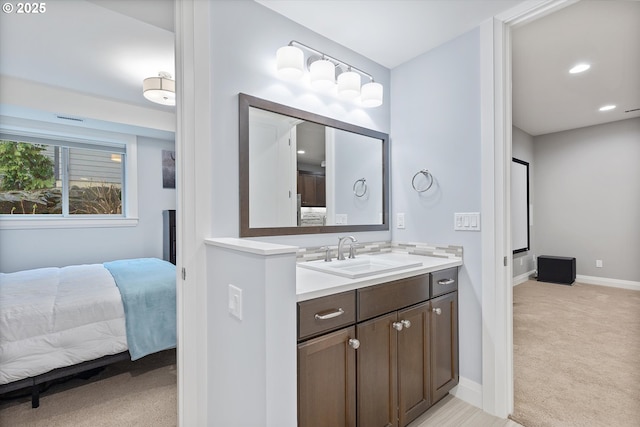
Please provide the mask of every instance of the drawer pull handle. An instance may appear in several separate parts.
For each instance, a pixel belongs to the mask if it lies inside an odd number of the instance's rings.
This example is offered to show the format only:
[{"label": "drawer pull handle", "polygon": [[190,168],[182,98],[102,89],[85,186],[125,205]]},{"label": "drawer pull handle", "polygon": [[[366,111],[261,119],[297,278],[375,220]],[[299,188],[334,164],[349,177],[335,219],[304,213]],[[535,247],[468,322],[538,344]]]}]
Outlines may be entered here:
[{"label": "drawer pull handle", "polygon": [[440,285],[449,285],[454,283],[456,281],[453,279],[442,279],[438,281],[439,286]]},{"label": "drawer pull handle", "polygon": [[441,315],[442,311],[441,308],[433,308],[432,311],[437,315]]},{"label": "drawer pull handle", "polygon": [[344,314],[344,310],[341,308],[337,308],[339,309],[324,314],[320,314],[316,313],[314,317],[315,317],[316,320],[326,320],[334,318]]},{"label": "drawer pull handle", "polygon": [[357,339],[353,339],[353,338],[348,340],[348,345],[354,349],[358,349],[360,346],[360,341]]}]

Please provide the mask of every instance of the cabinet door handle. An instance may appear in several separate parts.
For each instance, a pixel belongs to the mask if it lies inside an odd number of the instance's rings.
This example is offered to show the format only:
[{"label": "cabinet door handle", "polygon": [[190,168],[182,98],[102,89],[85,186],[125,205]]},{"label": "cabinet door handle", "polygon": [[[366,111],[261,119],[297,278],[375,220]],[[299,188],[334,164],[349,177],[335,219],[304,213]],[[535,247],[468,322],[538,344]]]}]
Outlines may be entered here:
[{"label": "cabinet door handle", "polygon": [[400,331],[402,330],[404,326],[402,322],[393,322],[392,325],[392,327],[398,331]]},{"label": "cabinet door handle", "polygon": [[402,320],[399,322],[403,324],[402,325],[406,328],[410,328],[411,326],[411,322],[408,320]]},{"label": "cabinet door handle", "polygon": [[360,341],[357,339],[356,339],[353,338],[348,340],[348,345],[354,349],[358,349],[360,346]]},{"label": "cabinet door handle", "polygon": [[344,314],[344,310],[341,308],[336,309],[338,310],[329,311],[331,312],[326,312],[323,314],[316,313],[314,317],[315,317],[316,320],[326,320],[334,318]]},{"label": "cabinet door handle", "polygon": [[456,281],[453,279],[442,279],[437,282],[440,285],[449,285],[454,283]]},{"label": "cabinet door handle", "polygon": [[433,308],[432,311],[437,315],[441,315],[442,311],[441,308]]}]

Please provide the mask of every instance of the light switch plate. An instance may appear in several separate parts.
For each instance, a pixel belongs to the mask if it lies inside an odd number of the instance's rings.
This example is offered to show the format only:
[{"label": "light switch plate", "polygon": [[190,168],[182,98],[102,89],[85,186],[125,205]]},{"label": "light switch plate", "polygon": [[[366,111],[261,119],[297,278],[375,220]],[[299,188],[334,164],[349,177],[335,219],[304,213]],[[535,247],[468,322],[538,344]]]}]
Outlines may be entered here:
[{"label": "light switch plate", "polygon": [[242,321],[242,308],[243,304],[242,297],[242,289],[239,288],[229,283],[228,288],[228,309],[230,314]]},{"label": "light switch plate", "polygon": [[454,213],[454,230],[461,231],[480,231],[480,212],[472,212],[470,213]]},{"label": "light switch plate", "polygon": [[347,214],[335,214],[335,224],[338,225],[347,225],[348,219],[348,218]]},{"label": "light switch plate", "polygon": [[405,214],[403,213],[397,213],[397,219],[396,224],[398,229],[404,229],[405,227]]}]

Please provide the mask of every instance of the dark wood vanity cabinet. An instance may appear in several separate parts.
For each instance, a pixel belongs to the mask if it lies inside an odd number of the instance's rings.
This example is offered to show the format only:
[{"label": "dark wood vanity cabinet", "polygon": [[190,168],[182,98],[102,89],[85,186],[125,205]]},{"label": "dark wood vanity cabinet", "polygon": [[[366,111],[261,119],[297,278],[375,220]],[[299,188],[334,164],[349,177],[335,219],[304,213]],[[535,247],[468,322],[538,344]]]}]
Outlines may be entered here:
[{"label": "dark wood vanity cabinet", "polygon": [[326,207],[325,175],[321,174],[299,171],[297,180],[298,192],[301,196],[301,206],[306,207]]},{"label": "dark wood vanity cabinet", "polygon": [[297,303],[297,315],[298,345],[297,349],[298,371],[298,425],[308,427],[334,426],[339,427],[356,427],[356,349],[358,345],[355,328],[356,316],[356,291],[350,291]]},{"label": "dark wood vanity cabinet", "polygon": [[357,384],[358,408],[357,412],[358,426],[405,426],[429,408],[430,404],[429,394],[430,390],[429,337],[429,304],[426,302],[409,308],[375,318],[357,325],[357,335],[360,345],[357,354],[358,380]]},{"label": "dark wood vanity cabinet", "polygon": [[351,326],[310,340],[298,345],[298,425],[308,427],[356,427],[356,351],[348,342],[355,337],[355,327]]},{"label": "dark wood vanity cabinet", "polygon": [[[298,303],[298,423],[300,427],[319,426],[404,427],[447,394],[458,382],[457,267],[408,278],[308,301]],[[322,324],[326,324],[330,332],[323,335]]]},{"label": "dark wood vanity cabinet", "polygon": [[430,301],[431,307],[430,333],[431,349],[431,391],[432,401],[437,402],[447,394],[458,383],[459,375],[458,336],[458,292],[452,292],[436,298]]}]

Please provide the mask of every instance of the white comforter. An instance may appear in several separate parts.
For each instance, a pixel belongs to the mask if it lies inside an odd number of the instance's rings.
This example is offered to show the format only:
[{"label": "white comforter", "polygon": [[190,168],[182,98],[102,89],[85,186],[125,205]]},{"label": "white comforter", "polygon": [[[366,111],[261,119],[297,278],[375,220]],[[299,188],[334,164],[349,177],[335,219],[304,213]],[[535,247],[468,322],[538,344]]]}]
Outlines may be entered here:
[{"label": "white comforter", "polygon": [[41,374],[56,368],[72,365],[104,356],[116,354],[127,350],[124,310],[119,291],[112,276],[102,264],[92,264],[55,268],[44,268],[12,273],[0,273],[0,385]]}]

